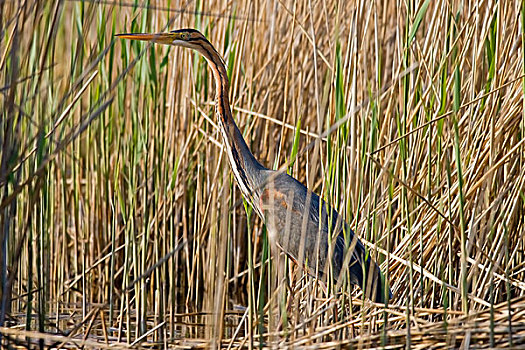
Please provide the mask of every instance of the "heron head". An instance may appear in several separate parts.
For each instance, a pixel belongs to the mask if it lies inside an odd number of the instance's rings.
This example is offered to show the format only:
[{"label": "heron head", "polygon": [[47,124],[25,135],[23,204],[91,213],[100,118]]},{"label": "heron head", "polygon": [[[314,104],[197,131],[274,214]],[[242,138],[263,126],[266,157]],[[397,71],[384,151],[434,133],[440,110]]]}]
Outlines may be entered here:
[{"label": "heron head", "polygon": [[209,43],[205,36],[195,29],[181,29],[163,33],[131,33],[117,34],[116,36],[123,39],[146,41],[151,41],[160,44],[178,46],[199,50],[205,43],[209,44]]}]

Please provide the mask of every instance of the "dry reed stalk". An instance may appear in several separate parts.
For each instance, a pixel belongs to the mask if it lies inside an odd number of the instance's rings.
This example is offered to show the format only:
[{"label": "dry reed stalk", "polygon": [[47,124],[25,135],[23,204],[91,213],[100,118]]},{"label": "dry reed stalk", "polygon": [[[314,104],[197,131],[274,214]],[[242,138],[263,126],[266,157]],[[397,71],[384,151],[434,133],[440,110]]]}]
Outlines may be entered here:
[{"label": "dry reed stalk", "polygon": [[[525,345],[524,303],[525,285],[525,182],[524,49],[525,5],[511,2],[385,1],[278,0],[273,2],[143,2],[139,5],[115,2],[49,1],[1,2],[0,77],[0,222],[1,342],[17,341],[32,347],[61,343],[65,347],[149,346],[200,347],[390,347],[508,347]],[[360,292],[347,285],[338,294],[310,277],[288,260],[278,274],[271,259],[264,225],[244,204],[229,170],[213,112],[213,85],[205,61],[185,50],[116,41],[112,34],[131,31],[153,32],[182,27],[196,27],[205,33],[226,59],[230,79],[233,114],[254,154],[267,166],[286,169],[336,208],[359,234],[386,272],[395,298],[386,307],[363,302]]]}]

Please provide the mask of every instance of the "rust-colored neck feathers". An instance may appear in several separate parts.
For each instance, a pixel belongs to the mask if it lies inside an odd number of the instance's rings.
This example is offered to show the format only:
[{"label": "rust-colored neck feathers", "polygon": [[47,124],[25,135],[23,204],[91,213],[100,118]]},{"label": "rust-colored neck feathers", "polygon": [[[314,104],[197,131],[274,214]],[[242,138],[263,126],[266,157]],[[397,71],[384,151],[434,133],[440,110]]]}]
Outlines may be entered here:
[{"label": "rust-colored neck feathers", "polygon": [[218,53],[209,42],[202,42],[198,50],[207,60],[214,75],[216,87],[216,113],[218,117],[221,131],[230,163],[236,180],[245,197],[256,204],[260,196],[260,187],[264,180],[265,176],[263,173],[265,169],[255,158],[249,149],[243,138],[241,133],[233,119],[229,103],[229,82],[225,66],[222,59]]}]

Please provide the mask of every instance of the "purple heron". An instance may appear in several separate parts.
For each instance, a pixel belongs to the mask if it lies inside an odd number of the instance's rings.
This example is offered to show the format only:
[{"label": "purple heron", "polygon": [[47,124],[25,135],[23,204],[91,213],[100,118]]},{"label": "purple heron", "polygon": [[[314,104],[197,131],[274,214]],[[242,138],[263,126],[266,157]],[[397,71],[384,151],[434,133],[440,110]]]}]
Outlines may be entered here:
[{"label": "purple heron", "polygon": [[385,303],[392,295],[378,266],[362,243],[337,212],[318,196],[294,178],[285,173],[268,169],[259,163],[248,147],[232,116],[229,101],[229,83],[225,66],[220,55],[204,35],[194,29],[182,29],[165,33],[145,34],[139,33],[117,34],[122,39],[150,41],[160,44],[185,47],[196,50],[206,59],[213,73],[216,86],[216,101],[215,110],[228,157],[235,179],[242,193],[265,223],[268,231],[270,244],[284,251],[290,258],[306,268],[311,274],[317,271],[321,277],[331,270],[334,282],[348,276],[352,284],[358,285],[364,292],[365,296],[374,302]]}]

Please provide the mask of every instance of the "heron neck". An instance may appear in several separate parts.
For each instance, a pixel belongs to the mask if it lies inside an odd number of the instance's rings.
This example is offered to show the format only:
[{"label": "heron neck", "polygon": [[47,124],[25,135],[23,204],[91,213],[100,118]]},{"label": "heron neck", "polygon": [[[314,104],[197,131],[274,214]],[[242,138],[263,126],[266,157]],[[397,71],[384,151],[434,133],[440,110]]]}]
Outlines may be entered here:
[{"label": "heron neck", "polygon": [[229,83],[226,70],[219,55],[215,51],[216,57],[205,57],[210,65],[214,75],[216,86],[216,111],[222,136],[226,147],[226,152],[236,180],[245,197],[257,203],[260,196],[261,189],[260,188],[264,181],[264,171],[266,168],[259,163],[249,149],[243,137],[232,116],[229,101]]}]

